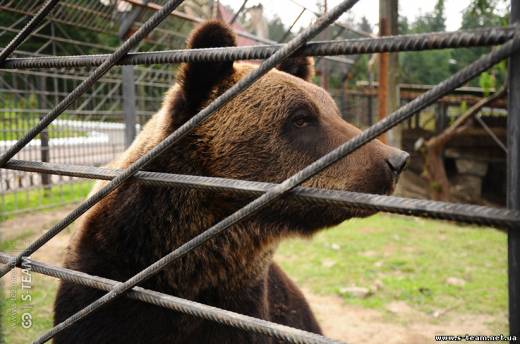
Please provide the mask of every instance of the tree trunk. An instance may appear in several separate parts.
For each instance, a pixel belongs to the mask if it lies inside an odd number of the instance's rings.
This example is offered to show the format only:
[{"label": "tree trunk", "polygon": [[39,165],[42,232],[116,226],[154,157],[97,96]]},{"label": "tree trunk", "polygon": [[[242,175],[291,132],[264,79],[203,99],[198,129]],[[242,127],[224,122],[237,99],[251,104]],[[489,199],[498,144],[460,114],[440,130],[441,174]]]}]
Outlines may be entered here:
[{"label": "tree trunk", "polygon": [[425,175],[429,183],[430,193],[432,199],[436,200],[449,201],[451,197],[450,192],[450,184],[444,167],[443,156],[444,148],[449,141],[466,130],[471,124],[471,120],[484,107],[488,105],[497,99],[505,95],[506,91],[506,87],[502,87],[500,90],[489,96],[482,99],[468,110],[447,128],[442,132],[426,141],[423,148],[425,163]]}]

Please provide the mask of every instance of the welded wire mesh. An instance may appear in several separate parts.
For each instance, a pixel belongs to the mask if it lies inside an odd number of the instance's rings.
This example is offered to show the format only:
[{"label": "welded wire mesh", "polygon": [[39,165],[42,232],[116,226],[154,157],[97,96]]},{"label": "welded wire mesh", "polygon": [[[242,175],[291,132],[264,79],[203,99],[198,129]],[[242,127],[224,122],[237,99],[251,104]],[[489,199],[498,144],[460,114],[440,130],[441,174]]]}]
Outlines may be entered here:
[{"label": "welded wire mesh", "polygon": [[[121,129],[121,124],[94,120],[99,116],[110,119],[111,113],[117,105],[109,105],[106,95],[117,90],[121,83],[113,66],[130,57],[128,53],[140,43],[163,20],[168,20],[172,12],[182,1],[171,0],[167,2],[142,24],[140,29],[110,55],[81,57],[87,67],[97,66],[94,72],[77,66],[61,81],[54,71],[33,73],[10,72],[12,81],[37,85],[36,90],[27,96],[14,87],[2,106],[10,111],[9,118],[11,128],[0,133],[12,139],[0,157],[0,166],[9,171],[30,171],[42,173],[40,179],[28,183],[52,183],[57,181],[45,180],[47,173],[69,178],[79,177],[110,180],[108,184],[92,195],[76,209],[16,256],[0,254],[2,276],[10,271],[126,180],[134,176],[139,182],[161,185],[176,185],[239,192],[259,197],[124,282],[113,281],[32,261],[36,272],[107,291],[105,295],[59,324],[36,340],[37,343],[44,342],[97,309],[123,295],[178,311],[295,343],[335,342],[318,335],[139,288],[138,284],[217,235],[224,235],[226,229],[286,195],[303,202],[321,202],[358,208],[380,210],[418,216],[441,218],[471,223],[492,225],[512,230],[519,227],[520,215],[517,211],[383,196],[301,188],[300,184],[388,130],[406,120],[479,74],[519,50],[520,40],[516,27],[468,33],[414,37],[398,37],[388,40],[372,40],[317,43],[305,45],[307,41],[325,29],[358,1],[346,0],[324,15],[311,26],[281,46],[253,48],[244,52],[227,48],[211,52],[189,51],[163,54],[160,60],[147,61],[150,56],[137,57],[135,63],[170,63],[194,61],[210,63],[214,61],[244,59],[253,52],[255,59],[266,59],[257,69],[240,81],[125,170],[100,169],[91,166],[113,158],[111,154],[85,152],[91,159],[83,166],[64,164],[60,157],[49,157],[49,147],[59,144],[53,133],[68,129],[67,138],[85,140],[83,131],[88,130],[78,124],[75,116],[90,116],[89,125],[109,136]],[[142,168],[167,148],[176,143],[219,108],[285,59],[295,54],[318,55],[350,54],[389,51],[430,49],[445,47],[488,45],[504,43],[499,47],[413,100],[286,180],[279,184],[255,183],[223,179],[140,172]],[[143,86],[160,84],[171,85],[172,75],[165,70],[140,68],[137,77]],[[30,68],[49,67],[36,53],[31,60],[10,59],[5,64],[11,68]],[[84,24],[104,30],[112,29],[103,25],[103,15],[108,15],[97,5],[88,9],[102,18]],[[143,100],[143,117],[151,113],[156,102],[155,96]],[[52,14],[57,22],[69,20],[72,12],[64,11]],[[53,96],[57,105],[49,111],[43,111],[47,95]],[[30,112],[16,106],[28,98],[36,104]],[[53,61],[52,67],[67,67],[74,58]],[[4,179],[6,183],[1,187],[12,188],[18,182],[15,175]],[[35,8],[26,3],[15,9],[21,13],[35,12]],[[60,82],[72,84],[72,92],[59,87]],[[153,75],[151,81],[140,80],[139,73]],[[114,150],[120,151],[123,147],[123,140],[111,140],[118,143]],[[98,97],[103,97],[93,109],[88,104]],[[165,60],[176,54],[179,59]],[[98,88],[93,88],[95,81],[100,81]],[[13,48],[20,43],[13,40]],[[10,28],[16,31],[16,22]]]}]

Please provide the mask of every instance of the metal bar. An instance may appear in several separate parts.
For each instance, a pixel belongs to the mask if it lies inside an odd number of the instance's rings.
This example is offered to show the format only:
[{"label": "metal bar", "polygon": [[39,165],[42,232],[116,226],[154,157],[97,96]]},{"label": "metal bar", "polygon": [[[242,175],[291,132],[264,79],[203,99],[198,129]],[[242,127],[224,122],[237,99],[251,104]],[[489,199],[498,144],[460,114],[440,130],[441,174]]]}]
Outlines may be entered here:
[{"label": "metal bar", "polygon": [[302,8],[301,12],[298,15],[286,31],[280,39],[279,42],[281,42],[285,41],[290,34],[293,28],[299,20],[306,10],[305,8]]},{"label": "metal bar", "polygon": [[[330,339],[323,336],[260,319],[211,306],[151,290],[138,287],[133,287],[125,296],[132,299],[148,303],[182,313],[241,329],[261,334],[282,340],[289,343],[319,343],[330,344],[343,342]],[[26,257],[24,260],[29,263],[33,272],[53,277],[88,287],[105,291],[109,291],[120,282],[109,279],[91,275],[81,272],[59,267],[52,266]],[[6,263],[14,257],[4,253],[0,253],[0,263]]]},{"label": "metal bar", "polygon": [[[13,30],[17,25],[21,23],[28,18],[24,17],[21,17],[18,19],[7,28]],[[4,30],[1,32],[0,33],[0,37],[10,31]]]},{"label": "metal bar", "polygon": [[[334,163],[421,110],[432,104],[441,97],[457,87],[467,82],[480,73],[507,57],[520,48],[520,39],[517,36],[494,51],[482,57],[433,88],[402,107],[391,115],[335,149],[256,199],[160,259],[125,282],[118,285],[109,292],[56,326],[37,340],[38,343],[48,340],[58,332],[68,327],[97,309],[115,299],[134,286],[158,272],[177,259],[190,252],[236,223],[251,216],[273,202],[279,199],[294,188]],[[299,39],[303,42],[311,32],[318,33],[315,27],[319,25],[322,28],[329,24],[331,20],[353,5],[356,1],[345,1],[325,15],[312,26],[288,43],[288,47]],[[98,194],[102,194],[105,189],[133,169],[144,158],[150,156],[152,152],[162,152],[158,147],[167,146],[170,136],[105,186]],[[284,48],[265,62],[256,70],[233,86],[230,90],[245,81],[250,82],[251,76],[264,67],[268,61],[279,63],[273,58],[283,51],[290,53]],[[55,228],[51,229],[31,246],[35,247],[44,240],[48,240],[62,229],[62,225],[58,224]],[[221,96],[206,109],[217,103]],[[22,254],[27,257],[27,248]],[[63,223],[67,224],[66,219]]]},{"label": "metal bar", "polygon": [[135,138],[136,134],[136,99],[135,93],[134,66],[122,66],[122,86],[123,108],[123,112],[125,127],[125,147],[128,148]]},{"label": "metal bar", "polygon": [[[1,269],[0,273],[4,274],[21,260],[24,256],[28,256],[65,228],[82,214],[133,175],[140,169],[162,152],[187,134],[202,121],[261,77],[291,55],[306,42],[332,23],[342,14],[353,6],[359,0],[344,0],[338,5],[308,28],[304,30],[282,48],[264,62],[256,69],[235,84],[206,107],[171,134],[164,140],[128,167],[125,171],[103,187],[57,224],[20,253],[15,260]],[[53,328],[35,341],[38,343],[45,342],[61,331],[105,304],[116,298],[158,269],[166,261],[160,260],[132,278],[125,282],[120,284],[110,292],[73,315]],[[183,250],[197,244],[199,238],[174,251],[173,257],[189,252]],[[204,232],[205,236],[214,235],[228,226],[224,220],[213,231],[210,229]],[[233,217],[228,217],[228,222],[233,223]],[[266,192],[265,196],[271,197],[273,195]],[[169,255],[169,259],[173,258]]]},{"label": "metal bar", "polygon": [[19,46],[28,38],[31,33],[36,27],[46,16],[58,2],[60,0],[48,0],[23,28],[0,53],[0,64]]},{"label": "metal bar", "polygon": [[[408,35],[389,36],[374,38],[350,39],[307,43],[293,55],[297,56],[313,56],[363,54],[386,52],[408,51],[485,46],[490,46],[504,43],[513,37],[516,27],[447,32],[414,34]],[[115,64],[121,65],[154,64],[170,64],[188,62],[216,62],[240,60],[255,60],[268,58],[282,48],[283,44],[273,44],[248,47],[235,47],[200,49],[189,49],[148,52],[129,53]],[[6,60],[0,67],[4,69],[47,68],[68,67],[92,67],[101,65],[110,55],[104,54],[100,55],[15,58]]]},{"label": "metal bar", "polygon": [[[349,25],[343,23],[337,22],[333,24],[352,32],[362,36],[369,37],[374,37],[374,35],[370,33],[359,30],[356,29]],[[300,7],[304,8],[315,15],[316,16],[320,16],[321,14],[307,7],[295,0],[288,0],[290,1],[296,5]]]},{"label": "metal bar", "polygon": [[[511,209],[520,210],[520,97],[520,52],[517,52],[509,57],[509,74],[507,134],[508,140],[507,169],[508,173],[507,178],[507,206]],[[509,302],[509,334],[520,338],[520,232],[517,230],[508,230],[508,280]],[[511,0],[511,15],[510,20],[512,24],[518,25],[520,22],[520,2]],[[515,229],[519,229],[520,227],[516,225]]]},{"label": "metal bar", "polygon": [[[40,134],[40,157],[42,162],[49,162],[50,160],[49,132],[46,127]],[[51,180],[50,176],[47,174],[41,174],[41,179],[45,192],[50,188]],[[45,89],[46,85],[46,78],[41,76],[37,78],[36,86],[40,90]],[[43,109],[46,104],[46,100],[44,95],[40,93],[38,96],[39,106]],[[41,120],[41,115],[39,117]]]},{"label": "metal bar", "polygon": [[[311,204],[324,204],[352,208],[381,211],[406,215],[447,220],[479,225],[494,226],[501,228],[510,228],[520,225],[520,212],[503,209],[462,204],[441,202],[353,192],[302,187],[296,187],[288,194],[290,198],[302,203]],[[212,191],[225,191],[250,196],[260,196],[279,184],[238,180],[223,178],[185,175],[140,171],[135,174],[132,180],[149,185],[190,188]],[[61,175],[92,179],[111,180],[121,174],[124,170],[75,165],[16,160],[12,159],[4,168],[21,171]]]},{"label": "metal bar", "polygon": [[[140,16],[145,8],[140,7],[138,8],[133,8],[131,12],[128,12],[123,14],[120,22],[120,26],[118,32],[118,36],[122,39],[126,39],[128,35],[131,31],[134,23]],[[144,4],[148,2],[148,0],[143,0]]]},{"label": "metal bar", "polygon": [[476,121],[477,121],[481,126],[495,142],[503,151],[507,154],[508,151],[506,146],[497,136],[492,130],[482,119],[480,114],[479,114],[475,116]]},{"label": "metal bar", "polygon": [[248,1],[249,0],[244,0],[241,5],[239,9],[237,11],[232,18],[229,23],[231,25],[236,21],[238,17],[245,7]]}]

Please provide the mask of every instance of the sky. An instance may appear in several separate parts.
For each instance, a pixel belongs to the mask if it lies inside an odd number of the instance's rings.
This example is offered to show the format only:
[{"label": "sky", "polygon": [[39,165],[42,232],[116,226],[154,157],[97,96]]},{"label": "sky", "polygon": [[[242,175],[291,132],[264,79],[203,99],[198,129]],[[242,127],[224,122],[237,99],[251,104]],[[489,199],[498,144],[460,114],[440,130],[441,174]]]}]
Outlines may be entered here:
[{"label": "sky", "polygon": [[[291,24],[301,11],[301,7],[295,4],[290,0],[249,0],[247,6],[263,3],[264,9],[264,13],[269,18],[278,15],[287,26]],[[410,21],[422,14],[432,11],[437,0],[399,0],[399,11],[400,15],[408,17]],[[460,27],[462,16],[462,11],[470,4],[472,0],[446,0],[445,3],[446,24],[448,32],[456,30]],[[373,26],[378,22],[379,10],[379,0],[361,0],[350,10],[357,22],[364,15]],[[312,15],[306,13],[299,21],[299,25],[295,26],[296,30],[303,26],[308,25],[312,19]],[[221,0],[221,3],[228,5],[237,10],[244,0]],[[296,2],[312,9],[316,10],[316,4],[318,0],[296,0]],[[328,4],[329,8],[338,4],[341,0],[328,0]]]}]

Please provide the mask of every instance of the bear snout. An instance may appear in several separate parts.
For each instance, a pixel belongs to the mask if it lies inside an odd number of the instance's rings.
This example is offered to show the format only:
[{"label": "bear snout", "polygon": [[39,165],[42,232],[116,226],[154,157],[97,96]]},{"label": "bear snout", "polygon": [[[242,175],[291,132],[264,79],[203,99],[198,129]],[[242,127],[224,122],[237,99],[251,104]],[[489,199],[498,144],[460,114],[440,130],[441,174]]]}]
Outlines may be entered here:
[{"label": "bear snout", "polygon": [[386,164],[392,173],[395,179],[396,183],[401,173],[406,167],[410,159],[410,155],[406,152],[396,149],[390,156],[385,159]]}]

